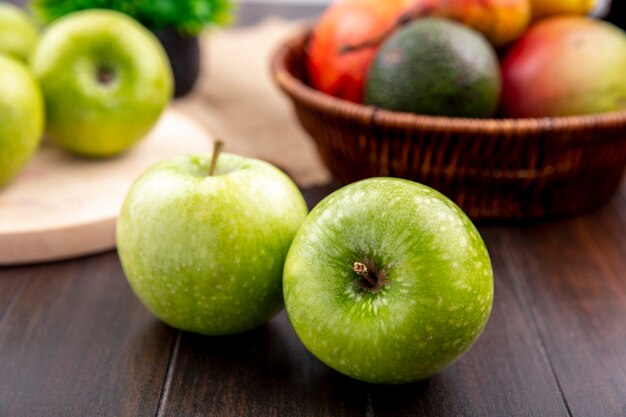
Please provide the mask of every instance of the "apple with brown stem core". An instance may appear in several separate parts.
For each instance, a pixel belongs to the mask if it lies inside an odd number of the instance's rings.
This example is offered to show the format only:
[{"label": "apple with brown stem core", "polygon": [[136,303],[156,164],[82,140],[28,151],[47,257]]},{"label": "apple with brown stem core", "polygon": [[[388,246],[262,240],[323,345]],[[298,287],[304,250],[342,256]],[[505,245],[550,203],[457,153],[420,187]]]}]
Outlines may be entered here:
[{"label": "apple with brown stem core", "polygon": [[477,230],[458,206],[433,189],[410,181],[391,178],[373,178],[349,185],[330,195],[314,208],[296,235],[286,260],[283,281],[285,303],[289,318],[299,338],[312,353],[329,366],[356,379],[377,383],[407,383],[432,376],[461,357],[481,334],[490,314],[493,297],[493,274],[487,250]]}]

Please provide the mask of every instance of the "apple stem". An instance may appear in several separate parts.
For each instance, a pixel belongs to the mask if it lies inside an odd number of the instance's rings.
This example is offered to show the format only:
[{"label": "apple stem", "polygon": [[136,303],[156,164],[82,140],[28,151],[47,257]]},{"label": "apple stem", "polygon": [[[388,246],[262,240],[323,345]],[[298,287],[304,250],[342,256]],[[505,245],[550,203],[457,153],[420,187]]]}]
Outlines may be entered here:
[{"label": "apple stem", "polygon": [[208,174],[209,176],[213,176],[217,165],[217,162],[224,145],[224,143],[221,139],[217,139],[214,143],[213,151],[212,155]]},{"label": "apple stem", "polygon": [[366,279],[368,283],[372,286],[376,286],[376,280],[373,279],[369,274],[367,267],[364,263],[358,262],[354,262],[353,266],[354,272]]}]

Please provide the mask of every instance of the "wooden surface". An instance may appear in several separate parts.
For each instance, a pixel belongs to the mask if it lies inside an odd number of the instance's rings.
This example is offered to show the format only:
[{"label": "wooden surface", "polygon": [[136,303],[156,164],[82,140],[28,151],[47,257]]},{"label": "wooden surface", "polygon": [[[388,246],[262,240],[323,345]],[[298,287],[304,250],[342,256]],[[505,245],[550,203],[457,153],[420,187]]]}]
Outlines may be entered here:
[{"label": "wooden surface", "polygon": [[[401,386],[378,386],[357,382],[332,371],[307,352],[295,335],[284,312],[259,329],[234,337],[205,337],[173,330],[154,319],[132,294],[114,252],[65,262],[0,269],[0,415],[5,416],[496,416],[624,416],[626,392],[626,188],[601,210],[581,217],[524,226],[483,225],[479,227],[492,255],[496,293],[492,316],[482,336],[466,356],[450,368],[427,381]],[[334,188],[330,186],[303,190],[311,206]]]},{"label": "wooden surface", "polygon": [[[496,292],[493,313],[483,335],[464,358],[437,376],[422,382],[401,386],[378,386],[357,382],[332,371],[309,354],[296,337],[283,312],[265,326],[239,336],[214,338],[178,332],[158,322],[144,309],[128,287],[115,252],[70,261],[31,266],[0,268],[0,416],[461,416],[539,416],[624,417],[626,411],[626,187],[624,183],[619,194],[601,210],[579,217],[521,226],[483,225],[479,228],[489,248],[494,269]],[[311,207],[335,187],[330,185],[303,190]]]},{"label": "wooden surface", "polygon": [[175,110],[167,110],[148,136],[127,152],[116,157],[95,160],[77,157],[46,141],[19,175],[5,187],[0,190],[0,265],[28,263],[64,259],[75,256],[115,249],[115,223],[124,198],[128,189],[140,173],[157,162],[176,155],[211,151],[211,141],[209,135],[190,118]]}]

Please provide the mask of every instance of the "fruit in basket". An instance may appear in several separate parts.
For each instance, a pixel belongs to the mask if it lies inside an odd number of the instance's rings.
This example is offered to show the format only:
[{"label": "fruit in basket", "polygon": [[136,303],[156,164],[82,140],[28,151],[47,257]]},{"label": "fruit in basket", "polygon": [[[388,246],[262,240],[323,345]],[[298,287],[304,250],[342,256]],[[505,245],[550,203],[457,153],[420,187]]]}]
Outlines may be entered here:
[{"label": "fruit in basket", "polygon": [[356,45],[382,35],[393,26],[402,12],[414,0],[348,0],[335,3],[328,8],[315,27],[307,51],[308,56],[307,65],[311,84],[319,90],[337,97],[356,102],[362,102],[363,88],[366,73],[377,50],[373,47],[363,48],[357,51],[346,52],[341,49],[351,45]]},{"label": "fruit in basket", "polygon": [[[530,0],[533,18],[538,19],[555,15],[587,15],[598,5],[599,1],[597,0]],[[624,1],[622,0],[612,0],[615,1]]]},{"label": "fruit in basket", "polygon": [[103,157],[115,155],[127,149],[145,136],[156,122],[172,96],[172,75],[168,60],[161,45],[154,35],[132,18],[118,12],[101,10],[88,10],[71,14],[56,21],[45,32],[33,55],[32,64],[33,70],[43,89],[48,115],[47,132],[54,141],[72,152],[92,157]]},{"label": "fruit in basket", "polygon": [[412,112],[418,114],[451,116],[458,117],[489,117],[495,112],[500,98],[501,84],[499,64],[494,50],[481,34],[458,23],[446,19],[428,18],[413,22],[399,30],[381,46],[371,67],[367,80],[365,94],[365,103],[393,111]]},{"label": "fruit in basket", "polygon": [[286,175],[268,163],[223,153],[219,158],[214,173],[210,175],[211,155],[182,156],[161,162],[141,175],[128,192],[117,225],[118,252],[129,283],[139,298],[157,317],[175,328],[210,335],[221,335],[241,332],[263,324],[282,308],[281,278],[285,258],[294,235],[307,215],[307,207],[298,189]]},{"label": "fruit in basket", "polygon": [[44,101],[39,86],[25,65],[11,58],[0,55],[0,187],[4,185],[20,172],[34,153],[39,145],[43,131],[44,121]]},{"label": "fruit in basket", "polygon": [[495,46],[502,46],[518,38],[528,26],[531,16],[531,12],[529,0],[437,0],[440,5],[434,16],[446,17],[460,22],[479,31]]},{"label": "fruit in basket", "polygon": [[615,26],[599,20],[570,16],[545,19],[532,26],[529,30],[512,48],[503,60],[503,86],[502,109],[505,116],[517,118],[526,117],[544,117],[589,114],[626,109],[626,34]]},{"label": "fruit in basket", "polygon": [[456,360],[471,347],[489,319],[493,297],[493,275],[487,250],[478,232],[463,212],[447,198],[431,188],[406,180],[387,178],[373,178],[349,185],[330,195],[312,210],[296,236],[286,259],[283,282],[285,305],[291,322],[302,343],[322,361],[338,371],[357,379],[378,383],[405,383],[432,376]]},{"label": "fruit in basket", "polygon": [[22,61],[27,61],[38,40],[38,31],[33,22],[26,13],[17,7],[10,4],[0,3],[0,54],[7,54]]},{"label": "fruit in basket", "polygon": [[496,47],[505,44],[517,38],[526,28],[530,19],[530,6],[528,0],[394,0],[390,1],[368,0],[346,0],[333,3],[326,11],[314,28],[307,50],[307,68],[312,86],[321,91],[340,98],[356,102],[362,102],[365,78],[379,46],[382,42],[409,21],[431,16],[446,17],[457,20],[483,33]]}]

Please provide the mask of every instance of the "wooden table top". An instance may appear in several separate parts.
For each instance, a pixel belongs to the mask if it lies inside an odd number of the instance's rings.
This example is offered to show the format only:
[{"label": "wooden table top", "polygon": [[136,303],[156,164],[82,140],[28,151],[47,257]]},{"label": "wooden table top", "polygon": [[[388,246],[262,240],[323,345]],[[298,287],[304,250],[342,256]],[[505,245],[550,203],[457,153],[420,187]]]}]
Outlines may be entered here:
[{"label": "wooden table top", "polygon": [[[399,386],[380,386],[358,382],[333,371],[311,355],[298,340],[283,311],[267,325],[248,333],[230,337],[206,337],[177,331],[159,322],[144,308],[130,290],[115,252],[63,262],[0,269],[0,416],[368,416],[626,416],[626,187],[626,183],[606,207],[578,217],[522,226],[484,225],[478,227],[490,250],[495,276],[495,298],[492,315],[482,336],[465,357],[430,380]],[[333,189],[333,185],[302,190],[311,207]]]},{"label": "wooden table top", "polygon": [[[607,206],[593,213],[574,218],[523,226],[478,226],[491,253],[495,276],[495,297],[492,315],[484,332],[470,352],[454,365],[427,381],[401,386],[380,386],[361,383],[332,371],[307,352],[295,335],[284,312],[259,329],[233,337],[206,337],[173,330],[152,317],[130,290],[115,252],[59,263],[0,269],[0,416],[318,416],[625,416],[626,390],[626,186]],[[303,190],[311,207],[332,189],[321,187]]]}]

